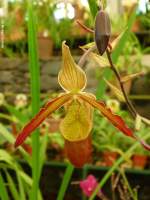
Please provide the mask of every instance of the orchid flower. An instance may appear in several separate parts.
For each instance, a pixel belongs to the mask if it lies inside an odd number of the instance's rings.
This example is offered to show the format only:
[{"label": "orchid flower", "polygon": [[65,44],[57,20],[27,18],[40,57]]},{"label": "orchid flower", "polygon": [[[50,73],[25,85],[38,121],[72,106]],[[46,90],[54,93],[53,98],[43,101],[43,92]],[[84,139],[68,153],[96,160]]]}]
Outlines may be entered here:
[{"label": "orchid flower", "polygon": [[28,136],[53,112],[58,109],[64,106],[66,111],[66,114],[60,125],[60,131],[65,141],[65,149],[68,159],[77,167],[82,167],[85,163],[89,162],[91,156],[92,150],[91,137],[91,133],[93,117],[93,112],[94,108],[98,109],[101,113],[104,116],[118,129],[128,136],[138,139],[145,147],[145,148],[150,149],[150,147],[140,140],[133,133],[131,129],[127,127],[123,120],[117,115],[113,114],[111,110],[102,102],[97,100],[93,94],[84,92],[86,85],[87,81],[85,72],[75,63],[71,54],[68,46],[63,41],[62,46],[62,67],[58,75],[58,81],[64,92],[61,96],[55,98],[47,103],[40,111],[23,129],[17,138],[15,144],[16,147],[22,144],[26,138]]}]

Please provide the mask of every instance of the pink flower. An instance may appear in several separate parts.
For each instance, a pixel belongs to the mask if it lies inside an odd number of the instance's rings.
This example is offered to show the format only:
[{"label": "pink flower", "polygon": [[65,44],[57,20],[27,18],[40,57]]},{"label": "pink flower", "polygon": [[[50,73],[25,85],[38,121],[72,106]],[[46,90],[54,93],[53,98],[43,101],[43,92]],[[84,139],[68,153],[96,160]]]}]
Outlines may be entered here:
[{"label": "pink flower", "polygon": [[81,189],[82,189],[83,193],[87,196],[90,197],[96,188],[98,184],[97,180],[96,179],[93,175],[89,175],[85,180],[79,182],[81,183],[79,184]]}]

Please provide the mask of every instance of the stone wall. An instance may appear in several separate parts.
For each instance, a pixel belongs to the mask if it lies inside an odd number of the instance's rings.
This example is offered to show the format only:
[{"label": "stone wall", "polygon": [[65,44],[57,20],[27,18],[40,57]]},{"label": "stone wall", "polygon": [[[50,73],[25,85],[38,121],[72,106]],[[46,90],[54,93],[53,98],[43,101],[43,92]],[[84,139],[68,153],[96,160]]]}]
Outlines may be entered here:
[{"label": "stone wall", "polygon": [[[21,93],[29,93],[29,86],[30,82],[29,71],[29,64],[27,59],[25,58],[1,58],[0,61],[0,92],[4,93],[7,96],[16,94]],[[48,61],[40,61],[40,67],[41,87],[41,91],[42,93],[55,92],[59,91],[61,89],[57,81],[57,77],[59,70],[61,66],[61,58],[59,57],[55,57]],[[87,70],[87,75],[89,79],[88,89],[89,88],[96,88],[96,84],[97,82],[95,79],[95,69],[94,71],[93,68]],[[74,58],[77,62],[78,58],[78,57]]]},{"label": "stone wall", "polygon": [[[30,88],[29,83],[30,85],[29,69],[28,62],[27,58],[0,58],[0,92],[4,93],[7,100],[13,101],[16,94],[21,93],[29,94],[30,92]],[[59,57],[55,57],[48,61],[40,61],[40,66],[41,88],[41,93],[48,94],[62,90],[57,81],[57,77],[59,70],[61,66],[61,58]],[[87,62],[86,67],[86,73],[88,82],[87,89],[85,89],[89,91],[95,93],[98,84],[98,80],[96,79],[96,75],[99,69],[97,66],[97,64],[92,61],[93,62]],[[145,77],[139,79],[135,81],[132,87],[132,94],[141,95],[150,95],[150,89],[149,91],[150,83],[149,75],[148,74],[146,79]],[[134,102],[136,105],[137,110],[144,116],[150,118],[150,105],[149,101],[148,101],[139,100]],[[150,67],[150,55],[145,55],[142,61],[142,62],[144,66]],[[74,58],[77,62],[80,59],[77,57]]]},{"label": "stone wall", "polygon": [[[0,92],[10,95],[21,93],[29,93],[29,86],[30,82],[28,61],[27,58],[0,58]],[[62,90],[61,89],[57,81],[57,77],[59,70],[61,66],[61,57],[55,57],[50,60],[46,61],[40,61],[40,66],[41,88],[41,92],[43,93],[56,92],[60,90]],[[92,90],[92,92],[95,92],[97,85],[98,81],[96,79],[97,70],[99,70],[98,67],[96,68],[97,64],[92,61],[86,63],[86,71],[88,82],[88,87],[87,85],[88,90]],[[149,65],[150,67],[150,57],[149,55],[145,55],[142,60],[143,65],[148,67]],[[79,57],[75,57],[76,63],[79,59]]]}]

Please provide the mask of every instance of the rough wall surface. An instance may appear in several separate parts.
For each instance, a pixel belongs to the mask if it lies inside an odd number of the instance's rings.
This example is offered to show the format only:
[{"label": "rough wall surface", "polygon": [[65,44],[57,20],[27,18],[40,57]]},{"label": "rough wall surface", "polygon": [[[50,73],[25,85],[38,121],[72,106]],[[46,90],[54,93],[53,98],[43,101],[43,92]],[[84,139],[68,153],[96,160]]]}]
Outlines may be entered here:
[{"label": "rough wall surface", "polygon": [[[10,95],[14,95],[19,93],[23,93],[27,94],[31,91],[29,91],[30,85],[29,64],[27,59],[25,58],[1,58],[0,61],[0,92],[1,92],[9,96]],[[52,60],[44,61],[40,61],[40,67],[41,87],[41,92],[43,93],[52,92],[56,92],[60,90],[62,90],[61,89],[57,81],[57,76],[61,66],[61,57],[58,57],[54,58],[50,59]],[[95,73],[96,73],[93,67],[92,68],[93,63],[91,64],[88,63],[87,66],[88,67],[86,71],[87,71],[88,83],[88,88],[96,88],[96,84],[97,82],[95,79]],[[78,58],[78,57],[74,58],[77,62]]]}]

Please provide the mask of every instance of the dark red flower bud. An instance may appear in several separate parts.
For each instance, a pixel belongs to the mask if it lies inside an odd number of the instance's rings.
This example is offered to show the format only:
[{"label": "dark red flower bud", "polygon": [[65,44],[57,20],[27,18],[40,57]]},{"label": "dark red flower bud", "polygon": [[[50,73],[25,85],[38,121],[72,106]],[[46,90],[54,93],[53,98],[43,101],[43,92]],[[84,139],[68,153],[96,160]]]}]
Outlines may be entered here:
[{"label": "dark red flower bud", "polygon": [[69,140],[65,140],[65,152],[67,157],[74,166],[79,168],[83,166],[85,164],[91,161],[92,145],[91,140],[91,136],[90,136],[85,139],[81,141],[73,142],[67,141]]},{"label": "dark red flower bud", "polygon": [[96,16],[95,23],[95,40],[98,50],[100,54],[100,55],[104,55],[103,54],[105,51],[108,45],[110,36],[111,34],[111,27],[110,20],[108,15],[104,10],[100,10],[97,14]]}]

